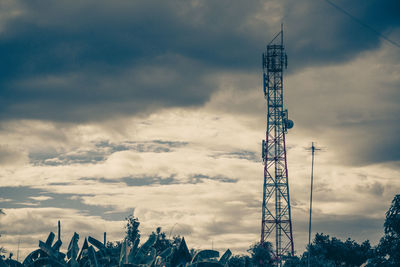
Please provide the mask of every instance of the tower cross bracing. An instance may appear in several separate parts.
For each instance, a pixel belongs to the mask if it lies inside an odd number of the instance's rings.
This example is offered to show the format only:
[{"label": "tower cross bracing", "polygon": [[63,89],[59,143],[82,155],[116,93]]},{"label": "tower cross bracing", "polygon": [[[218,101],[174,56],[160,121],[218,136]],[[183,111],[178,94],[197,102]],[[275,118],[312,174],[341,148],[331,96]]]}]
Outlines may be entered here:
[{"label": "tower cross bracing", "polygon": [[283,73],[287,66],[287,58],[283,43],[283,30],[281,30],[267,46],[262,58],[263,74],[263,83],[264,93],[267,103],[267,121],[266,138],[263,142],[262,151],[262,155],[264,166],[264,174],[263,197],[262,209],[261,244],[270,241],[274,246],[274,254],[277,264],[281,265],[283,255],[294,255],[292,226],[290,202],[285,135],[288,129],[293,128],[293,122],[288,119],[288,113],[283,104]]}]

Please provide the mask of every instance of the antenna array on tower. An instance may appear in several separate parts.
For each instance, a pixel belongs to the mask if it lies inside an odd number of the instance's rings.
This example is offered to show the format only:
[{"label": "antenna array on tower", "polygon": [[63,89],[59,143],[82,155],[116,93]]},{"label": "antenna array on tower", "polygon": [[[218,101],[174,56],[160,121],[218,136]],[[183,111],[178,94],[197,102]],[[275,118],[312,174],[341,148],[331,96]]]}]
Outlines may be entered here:
[{"label": "antenna array on tower", "polygon": [[262,58],[263,66],[263,85],[264,93],[267,103],[267,122],[266,139],[263,140],[262,153],[264,168],[263,202],[262,207],[261,245],[263,245],[269,240],[274,240],[273,245],[275,245],[274,254],[276,262],[280,266],[282,263],[282,256],[289,255],[294,255],[291,213],[289,191],[285,136],[287,130],[293,127],[293,122],[288,119],[288,111],[284,109],[283,100],[283,72],[287,67],[287,56],[283,44],[283,28],[267,46],[266,50],[263,54]]}]

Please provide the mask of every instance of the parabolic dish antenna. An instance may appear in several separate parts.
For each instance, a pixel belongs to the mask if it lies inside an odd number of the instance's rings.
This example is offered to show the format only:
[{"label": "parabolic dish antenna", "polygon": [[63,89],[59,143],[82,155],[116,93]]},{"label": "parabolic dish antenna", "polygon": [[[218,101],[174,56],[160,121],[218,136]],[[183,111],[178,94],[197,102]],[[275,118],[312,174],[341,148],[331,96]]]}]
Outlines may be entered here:
[{"label": "parabolic dish antenna", "polygon": [[289,129],[293,128],[294,124],[295,123],[291,120],[287,120],[287,129]]}]

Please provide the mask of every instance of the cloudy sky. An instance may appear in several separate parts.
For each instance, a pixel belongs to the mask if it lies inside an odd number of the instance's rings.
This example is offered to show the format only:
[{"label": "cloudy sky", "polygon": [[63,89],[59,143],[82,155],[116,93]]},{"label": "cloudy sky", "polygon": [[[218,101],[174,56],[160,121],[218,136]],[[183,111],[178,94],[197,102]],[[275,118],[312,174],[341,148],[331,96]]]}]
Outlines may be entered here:
[{"label": "cloudy sky", "polygon": [[[19,242],[21,259],[38,246],[38,239],[44,240],[50,231],[57,231],[57,220],[61,220],[64,251],[75,230],[83,238],[89,235],[101,239],[106,230],[109,240],[120,240],[124,234],[124,218],[133,212],[140,220],[144,236],[160,225],[168,234],[185,236],[189,247],[200,248],[232,249],[236,253],[244,253],[251,244],[259,240],[260,231],[263,166],[261,162],[261,141],[265,135],[265,104],[261,84],[261,55],[270,39],[279,31],[281,21],[285,26],[285,42],[289,63],[284,82],[286,107],[295,126],[287,135],[289,174],[295,249],[299,254],[305,250],[311,157],[306,149],[313,141],[325,149],[316,156],[314,208],[314,230],[342,238],[350,237],[360,242],[368,239],[375,245],[383,233],[384,216],[394,195],[400,192],[400,49],[323,0],[236,0],[130,0],[40,1],[0,0],[0,206],[6,214],[0,216],[0,244],[16,254]],[[335,0],[334,2],[374,29],[396,42],[400,43],[400,1]]]}]

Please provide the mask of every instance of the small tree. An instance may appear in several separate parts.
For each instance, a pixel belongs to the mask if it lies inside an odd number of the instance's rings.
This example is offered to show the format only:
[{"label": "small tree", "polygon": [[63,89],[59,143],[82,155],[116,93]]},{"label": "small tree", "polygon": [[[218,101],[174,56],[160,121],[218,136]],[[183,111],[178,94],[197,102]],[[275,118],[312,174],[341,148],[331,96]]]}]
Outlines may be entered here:
[{"label": "small tree", "polygon": [[273,263],[272,256],[272,246],[270,242],[265,242],[262,246],[260,243],[256,243],[249,248],[248,252],[250,253],[252,262],[255,266],[272,266],[272,261]]},{"label": "small tree", "polygon": [[140,234],[139,227],[140,223],[137,217],[135,217],[132,215],[131,215],[126,218],[126,223],[125,227],[126,231],[126,238],[129,243],[132,244],[134,243],[136,239],[140,239]]},{"label": "small tree", "polygon": [[399,239],[400,237],[400,194],[397,194],[392,201],[391,207],[389,209],[386,214],[386,219],[384,225],[385,234],[389,236],[396,238],[394,239]]},{"label": "small tree", "polygon": [[162,228],[161,227],[157,227],[156,232],[157,239],[154,245],[155,250],[156,248],[157,255],[164,251],[166,249],[170,247],[178,247],[181,241],[181,237],[179,236],[173,236],[173,238],[171,239],[166,238],[166,236],[165,232],[162,232]]},{"label": "small tree", "polygon": [[[6,257],[3,255],[8,252],[7,251],[4,247],[0,246],[0,257],[2,258]],[[0,209],[0,216],[5,214],[3,210],[4,209]],[[1,233],[0,236],[1,238]]]},{"label": "small tree", "polygon": [[[296,256],[291,257],[287,257],[284,264],[284,267],[308,267],[308,254],[306,251],[300,258]],[[315,267],[337,267],[337,265],[332,261],[325,258],[317,255],[312,257],[310,260],[310,266]]]},{"label": "small tree", "polygon": [[390,207],[386,214],[386,217],[384,225],[385,236],[381,238],[380,242],[374,251],[374,256],[370,260],[368,266],[371,267],[386,266],[384,267],[400,266],[400,193],[394,197],[394,198]]},{"label": "small tree", "polygon": [[242,255],[233,255],[228,261],[228,267],[245,267],[250,265],[251,259],[248,257],[250,256]]},{"label": "small tree", "polygon": [[304,266],[303,261],[297,256],[290,256],[292,257],[287,257],[283,266],[286,267],[297,267]]},{"label": "small tree", "polygon": [[349,238],[344,242],[343,242],[335,237],[330,238],[329,235],[326,235],[317,233],[313,242],[308,249],[311,253],[311,261],[316,260],[313,258],[320,258],[316,262],[326,261],[325,265],[333,263],[337,266],[343,266],[354,267],[359,266],[366,262],[371,255],[371,247],[369,241],[364,241],[361,245],[354,241]]}]

